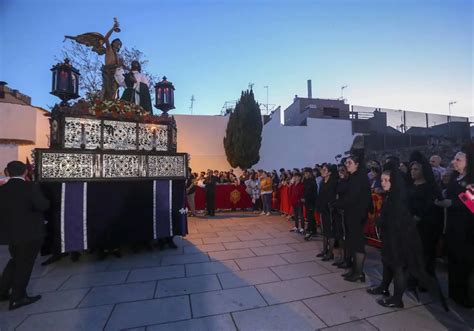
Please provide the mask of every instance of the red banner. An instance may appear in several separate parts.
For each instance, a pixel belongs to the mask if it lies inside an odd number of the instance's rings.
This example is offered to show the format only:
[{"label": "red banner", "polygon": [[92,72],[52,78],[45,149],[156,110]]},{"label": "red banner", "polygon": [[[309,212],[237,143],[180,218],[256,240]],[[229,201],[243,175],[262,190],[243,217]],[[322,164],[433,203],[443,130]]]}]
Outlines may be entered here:
[{"label": "red banner", "polygon": [[[216,209],[234,209],[251,208],[252,204],[251,199],[249,195],[245,190],[245,185],[220,184],[222,185],[216,185],[216,192],[215,196],[216,200]],[[196,187],[195,202],[195,206],[196,210],[204,210],[206,207],[205,203],[206,199],[205,194],[205,189],[200,187]]]}]

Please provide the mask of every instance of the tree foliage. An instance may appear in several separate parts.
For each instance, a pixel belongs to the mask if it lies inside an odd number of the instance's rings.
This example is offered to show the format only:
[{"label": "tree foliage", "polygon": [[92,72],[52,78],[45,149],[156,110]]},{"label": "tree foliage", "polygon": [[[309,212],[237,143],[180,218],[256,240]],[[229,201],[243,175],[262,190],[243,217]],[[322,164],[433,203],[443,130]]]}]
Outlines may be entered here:
[{"label": "tree foliage", "polygon": [[[102,75],[101,68],[104,62],[104,58],[91,50],[90,48],[86,46],[73,41],[67,40],[65,45],[61,51],[61,57],[56,57],[55,61],[62,62],[65,58],[69,58],[72,64],[81,74],[79,82],[80,93],[87,101],[100,98],[100,93],[102,86]],[[153,96],[154,94],[152,90],[154,86],[158,81],[158,76],[149,73],[146,69],[148,62],[143,52],[135,48],[122,47],[119,53],[123,60],[126,67],[130,68],[131,63],[134,59],[140,62],[142,69],[142,73],[146,75],[150,80],[150,95]]]},{"label": "tree foliage", "polygon": [[228,162],[234,168],[239,167],[242,169],[249,169],[260,160],[259,153],[261,145],[262,121],[261,113],[259,105],[255,100],[254,95],[252,90],[242,91],[241,96],[236,105],[234,110],[230,113],[230,117],[227,125],[226,132],[223,142]]}]

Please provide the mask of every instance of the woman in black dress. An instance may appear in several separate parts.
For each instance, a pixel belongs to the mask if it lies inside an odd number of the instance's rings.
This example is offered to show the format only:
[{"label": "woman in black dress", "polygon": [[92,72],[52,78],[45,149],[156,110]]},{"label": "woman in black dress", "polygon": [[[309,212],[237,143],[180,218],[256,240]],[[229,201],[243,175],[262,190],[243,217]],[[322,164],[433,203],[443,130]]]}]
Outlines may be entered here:
[{"label": "woman in black dress", "polygon": [[351,270],[343,274],[344,280],[354,282],[358,281],[365,282],[365,276],[363,269],[365,258],[365,245],[364,226],[367,220],[368,213],[372,207],[371,191],[367,172],[364,165],[363,154],[361,151],[356,151],[349,156],[345,161],[345,165],[350,175],[347,184],[347,190],[342,198],[336,201],[336,208],[341,208],[344,210],[346,230],[346,240],[345,242],[348,253],[353,257],[353,264]]},{"label": "woman in black dress", "polygon": [[[344,209],[334,208],[333,216],[334,214],[333,233],[334,237],[337,243],[340,259],[332,264],[338,267],[346,269],[351,267],[351,256],[345,251],[347,251],[345,243],[345,232]],[[347,185],[349,174],[343,163],[338,166],[338,176],[339,176],[337,185],[336,196],[336,200],[342,199],[344,195],[347,190]]]},{"label": "woman in black dress", "polygon": [[387,194],[384,200],[380,217],[377,221],[377,225],[381,228],[381,236],[383,244],[382,250],[383,272],[383,278],[382,282],[377,288],[367,290],[372,294],[382,294],[389,297],[388,287],[392,278],[394,283],[394,295],[388,298],[378,300],[377,302],[384,307],[399,308],[403,308],[402,296],[407,286],[407,275],[412,275],[435,296],[440,296],[445,307],[447,309],[445,302],[435,278],[428,275],[425,271],[421,243],[415,221],[411,216],[407,206],[407,195],[404,180],[399,170],[395,168],[391,168],[384,171],[382,175],[382,187]]},{"label": "woman in black dress", "polygon": [[439,206],[447,207],[448,214],[446,228],[446,239],[448,259],[449,296],[457,303],[468,308],[474,308],[474,216],[458,197],[460,193],[465,192],[468,185],[474,183],[474,143],[464,147],[462,151],[457,153],[452,163],[455,170],[446,191],[446,195],[447,199],[436,202]]},{"label": "woman in black dress", "polygon": [[411,176],[413,181],[409,190],[408,199],[410,213],[417,225],[423,249],[423,253],[426,270],[431,276],[435,277],[436,246],[442,232],[443,225],[440,211],[434,203],[437,198],[440,198],[440,192],[435,180],[431,166],[426,158],[420,152],[414,151],[410,158],[411,162],[409,167]]},{"label": "woman in black dress", "polygon": [[322,261],[328,261],[334,259],[333,251],[335,242],[333,232],[333,205],[336,199],[337,181],[337,177],[338,175],[336,166],[331,164],[324,164],[321,170],[322,180],[318,196],[316,202],[316,207],[321,216],[321,224],[323,239],[323,249],[321,253],[317,254],[317,257],[322,257]]}]

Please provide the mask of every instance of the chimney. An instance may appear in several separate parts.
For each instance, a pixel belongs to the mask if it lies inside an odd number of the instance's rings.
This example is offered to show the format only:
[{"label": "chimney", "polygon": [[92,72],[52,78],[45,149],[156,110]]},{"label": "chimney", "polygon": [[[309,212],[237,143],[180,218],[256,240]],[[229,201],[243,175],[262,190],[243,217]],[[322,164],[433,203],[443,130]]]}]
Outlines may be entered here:
[{"label": "chimney", "polygon": [[307,80],[307,86],[308,94],[308,98],[311,99],[312,97],[312,91],[311,80]]}]

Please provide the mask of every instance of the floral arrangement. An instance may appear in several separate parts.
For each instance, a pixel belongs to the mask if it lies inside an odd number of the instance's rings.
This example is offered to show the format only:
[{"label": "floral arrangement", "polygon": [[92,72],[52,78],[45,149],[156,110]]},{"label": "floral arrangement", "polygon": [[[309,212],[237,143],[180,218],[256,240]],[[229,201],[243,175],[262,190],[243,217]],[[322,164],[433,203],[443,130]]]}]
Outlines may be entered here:
[{"label": "floral arrangement", "polygon": [[89,105],[88,109],[90,114],[95,116],[99,116],[107,114],[117,114],[132,115],[130,116],[136,115],[140,116],[150,114],[141,107],[133,103],[117,99],[115,100],[93,100]]},{"label": "floral arrangement", "polygon": [[104,100],[104,101],[97,99],[91,101],[83,99],[81,99],[71,106],[66,106],[56,105],[52,111],[53,114],[58,113],[66,114],[69,116],[93,116],[97,118],[102,118],[109,119],[135,121],[143,123],[162,124],[169,122],[174,122],[174,117],[165,115],[158,116],[144,110],[141,106],[122,100]]}]

